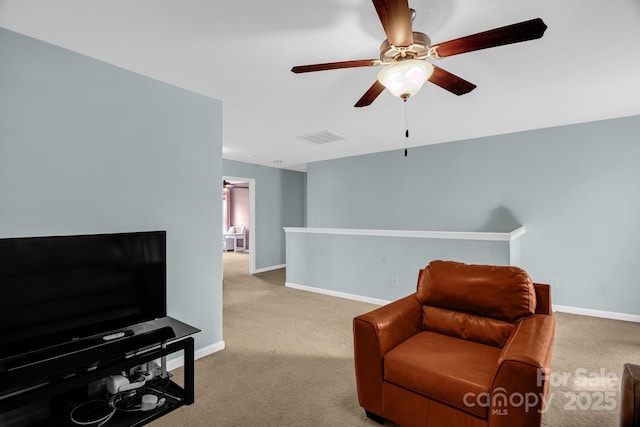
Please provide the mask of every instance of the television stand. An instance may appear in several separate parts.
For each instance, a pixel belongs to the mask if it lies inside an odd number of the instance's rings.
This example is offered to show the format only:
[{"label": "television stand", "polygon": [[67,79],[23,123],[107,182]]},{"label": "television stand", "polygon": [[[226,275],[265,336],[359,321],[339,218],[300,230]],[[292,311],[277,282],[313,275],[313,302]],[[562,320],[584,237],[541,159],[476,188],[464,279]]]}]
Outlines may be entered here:
[{"label": "television stand", "polygon": [[[71,412],[77,420],[83,422],[99,419],[113,409],[113,414],[103,426],[141,426],[180,407],[194,403],[194,335],[198,329],[170,317],[165,317],[134,325],[129,328],[133,333],[123,337],[105,341],[99,352],[94,348],[84,350],[90,352],[80,356],[83,351],[61,355],[41,361],[41,366],[36,362],[23,367],[16,367],[0,373],[0,425],[13,427],[32,426],[54,426],[65,427],[78,425],[71,420]],[[154,367],[160,358],[156,376],[138,387],[114,395],[106,391],[106,377],[130,372],[135,368],[153,362]],[[166,369],[166,356],[182,351],[184,359],[184,372],[182,386],[175,383]],[[139,411],[142,395],[155,395],[162,405],[146,411]],[[66,360],[74,364],[71,370],[60,370]],[[109,355],[106,359],[95,360],[95,354]],[[168,339],[167,329],[172,331]],[[29,379],[20,383],[20,378]]]}]

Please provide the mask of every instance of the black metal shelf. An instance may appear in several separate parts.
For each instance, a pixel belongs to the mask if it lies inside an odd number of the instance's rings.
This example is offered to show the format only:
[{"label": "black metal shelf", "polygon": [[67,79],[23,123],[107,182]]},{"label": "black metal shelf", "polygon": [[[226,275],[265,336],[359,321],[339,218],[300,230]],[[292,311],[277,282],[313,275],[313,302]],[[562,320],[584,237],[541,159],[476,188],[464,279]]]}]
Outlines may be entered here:
[{"label": "black metal shelf", "polygon": [[[168,381],[163,389],[164,393],[160,393],[148,389],[142,388],[136,393],[135,399],[139,400],[141,395],[149,392],[165,398],[166,402],[161,406],[157,408],[146,412],[138,411],[127,412],[120,410],[116,410],[113,416],[104,426],[107,427],[135,427],[144,425],[188,403],[181,396],[185,396],[185,390],[172,381],[161,378],[159,382]],[[94,420],[102,418],[107,412],[108,404],[108,399],[104,398],[104,403],[101,408],[97,406],[84,411],[77,411],[77,419],[82,415],[82,420]],[[46,425],[53,427],[67,427],[78,426],[67,417],[56,423]],[[158,390],[152,383],[151,385],[154,390]]]},{"label": "black metal shelf", "polygon": [[[146,389],[155,385],[165,387],[166,396],[156,392],[150,392],[166,399],[165,404],[153,410],[144,412],[131,412],[117,411],[104,427],[143,425],[183,405],[191,405],[194,401],[194,338],[190,336],[200,330],[168,317],[153,321],[152,325],[134,325],[138,333],[144,334],[154,330],[170,327],[176,332],[171,340],[157,342],[151,345],[146,342],[144,348],[128,348],[117,357],[113,357],[93,363],[89,366],[79,366],[71,371],[66,371],[61,377],[60,372],[52,372],[45,378],[31,378],[27,386],[0,395],[0,422],[4,413],[11,411],[15,412],[28,405],[40,401],[51,406],[51,414],[42,424],[38,421],[18,425],[43,425],[60,427],[75,426],[68,416],[72,407],[66,408],[65,404],[74,406],[93,398],[88,391],[88,385],[105,378],[157,359],[165,360],[166,356],[178,352],[183,352],[184,360],[184,375],[182,387],[165,377],[140,389],[138,399]],[[8,377],[10,373],[0,374],[0,383],[4,376]],[[135,340],[130,341],[135,344]]]}]

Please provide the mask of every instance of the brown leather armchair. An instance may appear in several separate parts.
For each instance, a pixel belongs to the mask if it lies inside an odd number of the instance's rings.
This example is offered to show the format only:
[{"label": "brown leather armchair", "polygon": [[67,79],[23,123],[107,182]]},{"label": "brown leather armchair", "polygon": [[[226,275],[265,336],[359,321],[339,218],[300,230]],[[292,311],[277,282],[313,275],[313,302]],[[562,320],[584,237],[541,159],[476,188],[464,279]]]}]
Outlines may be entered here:
[{"label": "brown leather armchair", "polygon": [[555,326],[548,285],[534,284],[526,272],[518,267],[473,265],[447,261],[433,261],[419,273],[416,293],[355,318],[353,324],[356,380],[359,401],[369,417],[381,423],[386,419],[407,427],[412,426],[518,427],[539,426],[547,393]]}]

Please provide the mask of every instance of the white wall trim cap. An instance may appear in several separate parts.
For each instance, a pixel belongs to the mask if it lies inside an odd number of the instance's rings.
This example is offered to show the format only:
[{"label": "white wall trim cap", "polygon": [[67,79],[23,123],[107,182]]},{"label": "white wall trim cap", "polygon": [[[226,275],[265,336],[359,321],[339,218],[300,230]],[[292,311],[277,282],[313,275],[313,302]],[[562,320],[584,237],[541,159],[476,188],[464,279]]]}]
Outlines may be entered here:
[{"label": "white wall trim cap", "polygon": [[462,240],[508,241],[512,241],[520,237],[526,233],[525,226],[521,226],[508,233],[488,232],[468,232],[446,231],[406,230],[357,229],[325,228],[293,227],[284,227],[284,232],[289,233],[322,234],[348,235],[386,237],[423,238],[439,239]]}]

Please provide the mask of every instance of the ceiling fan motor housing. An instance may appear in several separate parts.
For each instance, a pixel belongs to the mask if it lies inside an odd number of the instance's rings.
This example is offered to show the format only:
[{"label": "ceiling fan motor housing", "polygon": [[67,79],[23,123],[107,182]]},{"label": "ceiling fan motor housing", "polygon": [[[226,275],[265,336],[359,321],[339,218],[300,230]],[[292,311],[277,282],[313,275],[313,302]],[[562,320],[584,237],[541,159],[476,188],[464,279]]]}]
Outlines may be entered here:
[{"label": "ceiling fan motor housing", "polygon": [[383,42],[380,47],[380,59],[383,64],[389,64],[400,60],[409,59],[424,59],[428,57],[431,46],[431,40],[426,34],[419,32],[413,32],[413,44],[406,47],[398,47],[391,44],[388,39]]}]

